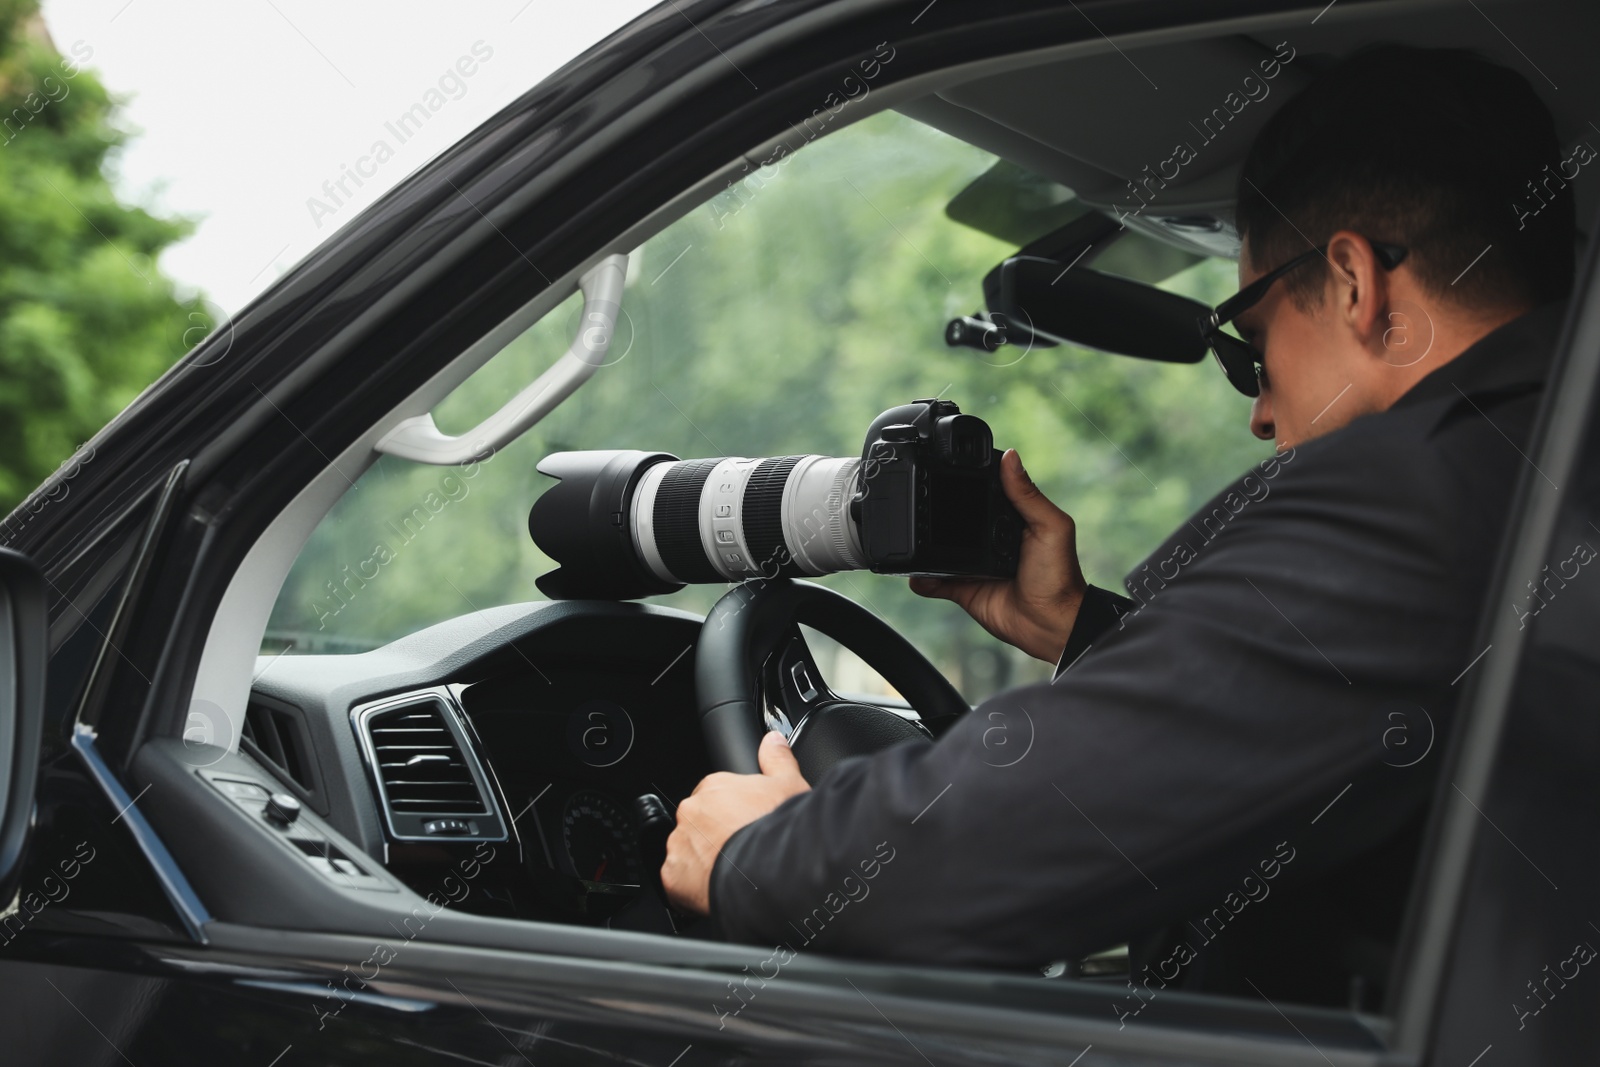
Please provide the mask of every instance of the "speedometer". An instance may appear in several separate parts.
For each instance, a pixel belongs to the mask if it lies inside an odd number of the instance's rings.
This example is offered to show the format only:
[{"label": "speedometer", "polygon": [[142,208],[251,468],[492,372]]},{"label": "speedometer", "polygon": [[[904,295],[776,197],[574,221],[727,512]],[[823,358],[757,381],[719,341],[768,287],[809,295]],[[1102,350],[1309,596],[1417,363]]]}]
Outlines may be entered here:
[{"label": "speedometer", "polygon": [[593,790],[584,790],[572,794],[567,801],[562,818],[564,846],[575,873],[584,880],[599,883],[636,886],[641,884],[641,865],[634,822],[623,806],[606,795]]}]

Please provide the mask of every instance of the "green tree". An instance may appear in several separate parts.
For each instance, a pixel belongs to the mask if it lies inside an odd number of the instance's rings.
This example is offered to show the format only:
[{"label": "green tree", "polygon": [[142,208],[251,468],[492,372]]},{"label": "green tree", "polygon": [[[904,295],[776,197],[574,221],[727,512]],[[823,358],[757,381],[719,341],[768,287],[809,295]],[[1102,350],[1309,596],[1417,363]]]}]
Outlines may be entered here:
[{"label": "green tree", "polygon": [[109,180],[111,155],[128,137],[116,124],[116,104],[84,65],[93,50],[80,44],[63,56],[52,44],[37,13],[37,0],[0,0],[0,513],[8,511],[212,327],[198,296],[181,296],[156,267],[159,252],[191,231],[188,221],[162,218],[119,201]]}]

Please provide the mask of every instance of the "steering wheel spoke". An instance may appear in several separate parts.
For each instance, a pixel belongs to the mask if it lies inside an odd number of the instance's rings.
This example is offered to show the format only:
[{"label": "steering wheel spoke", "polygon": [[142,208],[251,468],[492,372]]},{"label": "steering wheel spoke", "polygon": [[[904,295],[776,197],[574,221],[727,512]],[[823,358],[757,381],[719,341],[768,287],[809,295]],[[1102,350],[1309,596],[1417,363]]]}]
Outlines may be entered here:
[{"label": "steering wheel spoke", "polygon": [[763,712],[767,728],[777,730],[790,739],[812,710],[828,702],[839,699],[828,686],[811,650],[798,626],[792,626],[788,637],[766,660],[762,667],[760,688]]},{"label": "steering wheel spoke", "polygon": [[[844,596],[816,584],[783,580],[744,583],[727,593],[708,614],[696,653],[696,679],[701,721],[713,763],[718,769],[751,774],[759,769],[756,756],[763,733],[775,727],[788,736],[807,781],[816,781],[842,759],[879,750],[906,741],[929,742],[940,727],[971,709],[957,691],[922,654],[878,617]],[[874,668],[915,707],[922,721],[883,707],[839,697],[828,686],[799,627],[802,623],[839,642]]]}]

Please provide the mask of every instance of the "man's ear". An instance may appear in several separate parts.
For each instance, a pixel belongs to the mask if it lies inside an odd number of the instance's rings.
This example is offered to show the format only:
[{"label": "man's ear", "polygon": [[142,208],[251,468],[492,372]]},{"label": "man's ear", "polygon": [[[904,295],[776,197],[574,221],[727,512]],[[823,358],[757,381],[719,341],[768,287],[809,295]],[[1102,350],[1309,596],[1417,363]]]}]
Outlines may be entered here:
[{"label": "man's ear", "polygon": [[1385,313],[1389,302],[1388,279],[1366,238],[1351,231],[1341,229],[1329,239],[1326,254],[1332,268],[1328,287],[1337,321],[1344,323],[1363,347],[1381,346],[1383,334],[1388,324]]}]

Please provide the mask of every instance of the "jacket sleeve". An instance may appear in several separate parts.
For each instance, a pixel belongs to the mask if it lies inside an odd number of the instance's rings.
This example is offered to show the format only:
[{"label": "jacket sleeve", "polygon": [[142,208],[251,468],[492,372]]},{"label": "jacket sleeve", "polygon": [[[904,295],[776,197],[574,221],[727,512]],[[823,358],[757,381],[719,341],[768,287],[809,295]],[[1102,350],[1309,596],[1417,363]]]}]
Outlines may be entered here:
[{"label": "jacket sleeve", "polygon": [[[1096,632],[1093,651],[1049,682],[1005,692],[982,704],[933,744],[906,744],[839,763],[815,787],[733,834],[712,870],[711,905],[721,929],[731,939],[863,957],[1010,968],[1078,957],[1237,897],[1242,877],[1302,877],[1343,862],[1425,805],[1435,759],[1402,768],[1392,749],[1397,721],[1422,729],[1419,709],[1441,730],[1468,648],[1496,538],[1463,535],[1462,522],[1487,526],[1425,436],[1403,424],[1394,432],[1338,432],[1256,470],[1207,505],[1128,579],[1132,606]],[[1518,456],[1500,443],[1506,458],[1487,449],[1476,478],[1509,488]]]},{"label": "jacket sleeve", "polygon": [[1090,584],[1086,590],[1070,635],[1053,673],[1053,677],[1057,677],[1076,662],[1103,635],[1117,625],[1119,618],[1137,606],[1136,601]]}]

